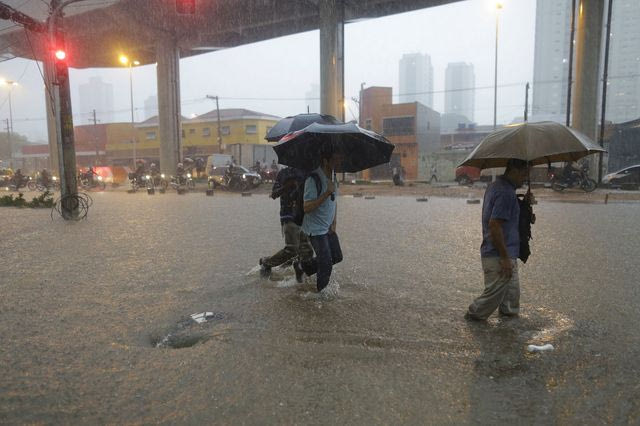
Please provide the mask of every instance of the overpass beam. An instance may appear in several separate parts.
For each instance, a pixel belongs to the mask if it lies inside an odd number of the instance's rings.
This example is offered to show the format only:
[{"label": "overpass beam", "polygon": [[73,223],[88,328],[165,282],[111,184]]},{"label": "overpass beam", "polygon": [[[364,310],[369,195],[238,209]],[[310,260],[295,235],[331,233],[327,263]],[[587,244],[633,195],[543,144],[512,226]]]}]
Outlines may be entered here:
[{"label": "overpass beam", "polygon": [[176,40],[172,38],[162,38],[157,45],[157,82],[159,134],[160,150],[160,167],[163,174],[169,175],[175,174],[176,164],[182,160],[182,141],[180,95],[180,82],[179,63],[180,55]]},{"label": "overpass beam", "polygon": [[319,27],[320,31],[320,76],[321,82],[320,86],[321,100],[320,105],[321,113],[330,114],[344,121],[344,0],[320,0],[318,7],[320,19]]}]

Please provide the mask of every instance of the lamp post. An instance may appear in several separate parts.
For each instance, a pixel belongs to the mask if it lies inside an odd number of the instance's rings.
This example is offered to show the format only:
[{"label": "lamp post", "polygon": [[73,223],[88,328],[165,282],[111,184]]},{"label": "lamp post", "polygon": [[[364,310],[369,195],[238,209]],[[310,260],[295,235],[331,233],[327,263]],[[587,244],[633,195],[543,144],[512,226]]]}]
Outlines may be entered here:
[{"label": "lamp post", "polygon": [[11,136],[13,132],[12,106],[12,101],[11,96],[13,88],[19,84],[11,80],[7,80],[3,78],[0,78],[0,86],[8,86],[8,93],[9,115],[9,122],[7,130],[7,136],[9,152],[10,162],[13,157]]},{"label": "lamp post", "polygon": [[[498,60],[499,20],[499,14],[504,4],[500,1],[496,1],[495,5],[496,11],[495,38],[495,55],[494,72],[494,100],[493,123],[493,130],[496,130],[497,126],[497,84],[498,64]],[[496,173],[495,168],[492,168],[492,181],[496,181]]]},{"label": "lamp post", "polygon": [[503,8],[503,4],[500,0],[495,3],[496,11],[495,39],[495,53],[494,76],[494,104],[493,127],[494,131],[497,127],[497,85],[498,63],[498,58],[499,22],[499,11]]},{"label": "lamp post", "polygon": [[130,88],[131,117],[132,132],[134,132],[132,143],[132,148],[133,166],[135,169],[136,163],[136,144],[137,146],[136,136],[134,131],[135,121],[134,112],[133,91],[133,87],[132,72],[133,66],[137,66],[140,65],[140,62],[136,60],[130,60],[126,55],[120,55],[119,60],[122,65],[128,66],[129,70]]}]

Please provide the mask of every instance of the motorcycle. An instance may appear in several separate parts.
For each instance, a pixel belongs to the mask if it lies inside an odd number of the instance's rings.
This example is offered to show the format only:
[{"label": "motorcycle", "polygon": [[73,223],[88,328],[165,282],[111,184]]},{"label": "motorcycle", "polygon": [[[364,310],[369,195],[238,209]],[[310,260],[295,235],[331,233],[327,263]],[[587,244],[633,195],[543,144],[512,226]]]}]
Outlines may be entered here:
[{"label": "motorcycle", "polygon": [[49,178],[48,182],[44,183],[40,175],[36,180],[30,179],[27,185],[29,190],[33,191],[37,190],[41,192],[49,191],[53,190],[56,191],[60,189],[60,184],[56,176],[53,176]]},{"label": "motorcycle", "polygon": [[165,174],[156,174],[150,175],[145,176],[146,183],[146,187],[149,194],[153,194],[156,188],[158,188],[162,194],[165,192],[167,188],[169,183],[165,178]]},{"label": "motorcycle", "polygon": [[80,176],[79,183],[80,187],[84,190],[90,190],[97,189],[103,191],[106,189],[106,184],[101,176],[97,175],[92,180],[88,175],[84,174]]},{"label": "motorcycle", "polygon": [[22,188],[28,188],[28,185],[32,178],[28,176],[20,175],[22,176],[18,177],[15,174],[8,182],[7,188],[12,191],[18,191]]},{"label": "motorcycle", "polygon": [[192,190],[195,189],[195,183],[192,177],[191,173],[186,173],[185,175],[179,176],[171,176],[169,185],[170,184],[172,188],[176,190],[178,194],[182,194],[188,190]]},{"label": "motorcycle", "polygon": [[270,168],[268,169],[263,169],[259,171],[258,172],[263,182],[275,182],[275,181],[278,171]]},{"label": "motorcycle", "polygon": [[561,192],[569,188],[579,188],[586,192],[591,192],[595,190],[597,186],[597,184],[595,180],[588,177],[586,170],[584,168],[580,171],[572,171],[570,177],[558,175],[553,172],[550,177],[551,188],[557,192]]},{"label": "motorcycle", "polygon": [[133,172],[128,175],[131,187],[129,192],[134,193],[139,189],[148,187],[148,183],[149,175],[139,175]]}]

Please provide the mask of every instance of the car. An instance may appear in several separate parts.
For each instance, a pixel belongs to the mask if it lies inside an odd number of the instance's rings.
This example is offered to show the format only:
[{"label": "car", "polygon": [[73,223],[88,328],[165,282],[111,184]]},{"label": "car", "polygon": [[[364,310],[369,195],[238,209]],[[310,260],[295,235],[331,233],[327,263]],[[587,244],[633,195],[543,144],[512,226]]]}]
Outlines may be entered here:
[{"label": "car", "polygon": [[[262,178],[258,173],[248,170],[245,166],[235,165],[234,168],[236,174],[241,176],[243,182],[246,182],[246,189],[258,187],[262,182]],[[226,185],[225,178],[228,168],[228,166],[215,166],[209,169],[209,181],[214,188]]]},{"label": "car", "polygon": [[638,187],[640,184],[640,165],[633,165],[622,169],[616,172],[610,173],[604,176],[602,180],[602,184],[607,184],[611,186],[617,186],[628,187],[626,186]]}]

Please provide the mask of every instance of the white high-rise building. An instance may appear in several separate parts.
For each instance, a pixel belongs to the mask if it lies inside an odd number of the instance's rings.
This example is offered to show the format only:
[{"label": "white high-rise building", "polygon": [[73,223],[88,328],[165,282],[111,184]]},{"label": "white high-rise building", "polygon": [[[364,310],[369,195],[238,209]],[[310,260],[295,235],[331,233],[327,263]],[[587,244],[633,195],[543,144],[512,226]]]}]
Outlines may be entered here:
[{"label": "white high-rise building", "polygon": [[[571,8],[571,0],[537,0],[533,93],[531,115],[534,120],[549,119],[564,123],[566,118],[570,36]],[[640,117],[640,0],[614,0],[613,5],[609,62],[609,84],[607,92],[607,101],[606,120],[618,123],[628,121]],[[602,70],[597,71],[602,76]]]},{"label": "white high-rise building", "polygon": [[147,120],[152,117],[156,115],[158,115],[158,101],[157,96],[150,96],[145,99],[144,104],[144,120]]},{"label": "white high-rise building", "polygon": [[447,64],[445,75],[445,113],[459,114],[464,116],[472,122],[474,121],[475,98],[475,76],[473,64],[462,62],[456,62]]},{"label": "white high-rise building", "polygon": [[433,67],[431,63],[431,57],[427,54],[414,53],[412,54],[404,54],[399,62],[399,103],[419,102],[424,105],[433,108]]},{"label": "white high-rise building", "polygon": [[101,77],[91,77],[88,83],[79,86],[79,97],[80,109],[79,113],[85,116],[93,118],[92,114],[94,109],[96,112],[96,117],[99,122],[104,123],[114,122],[114,113],[113,86],[102,81]]}]

